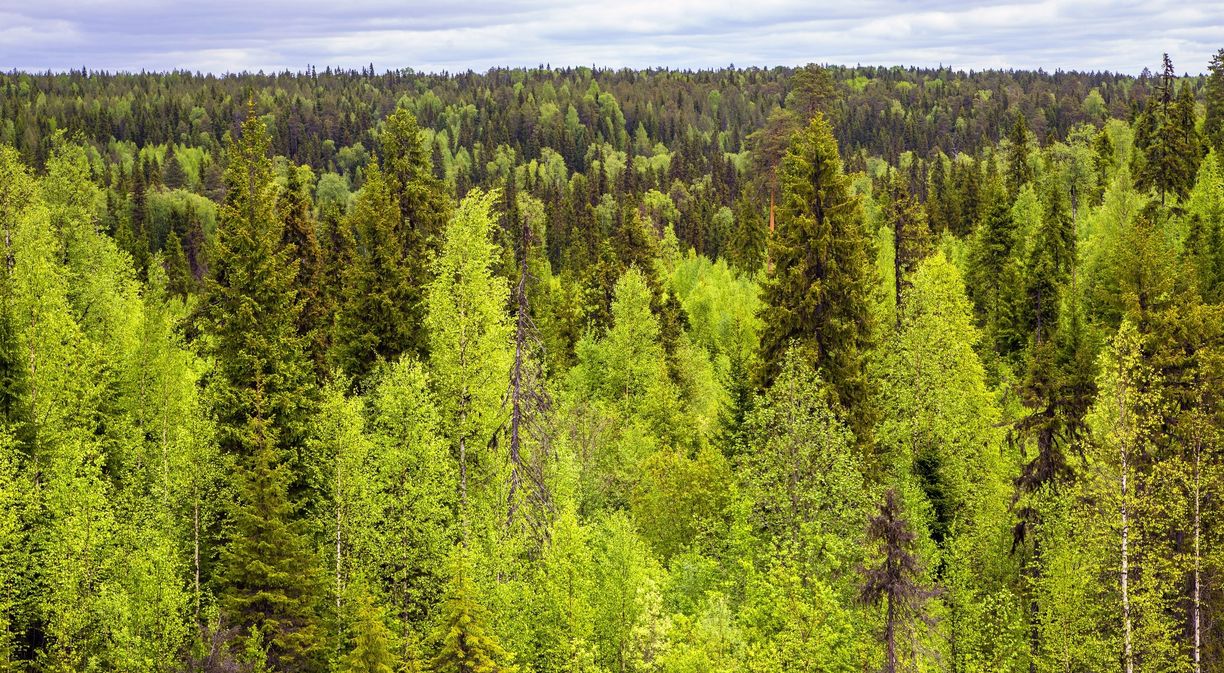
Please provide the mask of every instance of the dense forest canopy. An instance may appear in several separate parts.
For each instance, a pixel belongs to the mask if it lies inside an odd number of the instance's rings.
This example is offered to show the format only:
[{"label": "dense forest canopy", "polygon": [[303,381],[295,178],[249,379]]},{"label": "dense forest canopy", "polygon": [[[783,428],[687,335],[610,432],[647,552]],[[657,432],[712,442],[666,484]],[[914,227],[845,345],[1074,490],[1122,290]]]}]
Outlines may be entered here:
[{"label": "dense forest canopy", "polygon": [[1096,73],[845,67],[701,70],[496,69],[483,74],[350,71],[225,75],[81,72],[0,73],[0,671],[572,672],[825,671],[1217,671],[1224,665],[1224,49],[1201,76],[1179,76],[1169,60],[1138,77]]}]

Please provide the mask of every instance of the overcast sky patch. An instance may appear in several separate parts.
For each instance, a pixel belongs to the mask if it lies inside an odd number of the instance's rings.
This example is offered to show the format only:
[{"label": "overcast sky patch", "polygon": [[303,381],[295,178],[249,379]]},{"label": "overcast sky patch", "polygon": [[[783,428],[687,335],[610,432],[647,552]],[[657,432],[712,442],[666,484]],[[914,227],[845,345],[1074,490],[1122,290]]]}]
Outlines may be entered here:
[{"label": "overcast sky patch", "polygon": [[77,69],[134,71],[181,69],[210,72],[303,70],[307,65],[358,68],[372,63],[378,71],[411,67],[419,71],[482,71],[495,66],[567,66],[700,68],[805,64],[949,66],[960,69],[1007,68],[1117,71],[1129,73],[1158,68],[1162,52],[1169,52],[1179,72],[1203,73],[1212,54],[1224,46],[1224,0],[1195,2],[1063,0],[963,3],[950,0],[863,0],[833,3],[781,0],[650,0],[561,2],[557,0],[434,2],[379,0],[207,0],[203,3],[163,0],[0,0],[0,69],[33,71]]}]

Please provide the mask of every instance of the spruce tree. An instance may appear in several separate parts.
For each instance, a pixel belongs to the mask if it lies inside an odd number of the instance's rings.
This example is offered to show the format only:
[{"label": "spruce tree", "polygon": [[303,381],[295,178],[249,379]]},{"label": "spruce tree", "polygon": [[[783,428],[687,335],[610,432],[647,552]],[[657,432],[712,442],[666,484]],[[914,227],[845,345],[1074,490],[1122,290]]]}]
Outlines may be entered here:
[{"label": "spruce tree", "polygon": [[1171,196],[1179,201],[1185,199],[1193,185],[1201,155],[1201,143],[1198,139],[1194,109],[1195,103],[1192,91],[1180,96],[1177,92],[1175,71],[1166,53],[1163,70],[1159,83],[1135,124],[1135,152],[1132,159],[1136,187],[1145,191],[1156,191],[1163,207]]},{"label": "spruce tree", "polygon": [[150,255],[150,242],[146,228],[147,212],[146,183],[142,169],[138,166],[134,166],[129,193],[129,206],[120,223],[117,241],[121,249],[125,250],[133,259],[134,266],[139,276],[143,277],[148,266]]},{"label": "spruce tree", "polygon": [[487,610],[480,604],[475,595],[466,562],[460,561],[452,583],[451,591],[443,607],[438,630],[435,637],[438,642],[438,650],[431,662],[430,669],[435,673],[513,673],[518,669],[511,664],[512,656],[506,652],[492,633]]},{"label": "spruce tree", "polygon": [[194,278],[191,273],[181,241],[177,234],[171,232],[166,244],[162,262],[167,278],[167,290],[173,295],[185,300],[194,288]]},{"label": "spruce tree", "polygon": [[410,309],[405,326],[409,330],[408,349],[419,355],[424,355],[428,344],[423,322],[425,290],[432,277],[429,266],[430,256],[439,250],[443,231],[450,216],[452,205],[443,182],[434,175],[434,166],[429,153],[422,145],[420,128],[411,112],[400,107],[386,119],[379,138],[380,162],[389,192],[398,209],[398,218],[395,231],[402,247],[400,261],[404,266],[408,279],[408,305]]},{"label": "spruce tree", "polygon": [[1116,152],[1114,143],[1108,131],[1103,127],[1097,134],[1093,143],[1093,160],[1096,173],[1096,189],[1093,202],[1099,205],[1105,191],[1113,177],[1117,168]]},{"label": "spruce tree", "polygon": [[[222,580],[221,607],[227,617],[239,625],[248,643],[257,642],[271,670],[290,672],[320,671],[325,638],[316,610],[319,594],[318,574],[304,522],[297,517],[297,507],[289,495],[291,475],[278,447],[274,428],[259,410],[249,419],[242,440],[248,452],[239,475],[238,497],[233,512],[233,537],[221,556],[225,568]],[[257,387],[255,403],[260,408],[264,399]]]},{"label": "spruce tree", "polygon": [[872,318],[868,306],[872,290],[872,270],[869,264],[863,210],[844,173],[830,124],[819,114],[796,136],[782,164],[782,204],[772,252],[775,267],[764,289],[762,348],[762,383],[770,384],[782,366],[783,354],[795,341],[807,359],[835,389],[837,401],[861,444],[869,442],[873,418],[870,389],[864,365],[872,337]]},{"label": "spruce tree", "polygon": [[362,594],[358,602],[353,627],[353,646],[341,659],[338,670],[342,673],[395,673],[395,658],[391,651],[393,635],[386,625],[382,611],[368,594]]},{"label": "spruce tree", "polygon": [[1204,133],[1209,146],[1215,150],[1218,155],[1224,155],[1224,48],[1222,48],[1212,57],[1209,68],[1210,72],[1205,89],[1204,95],[1206,107],[1206,114],[1204,122]]},{"label": "spruce tree", "polygon": [[[349,215],[335,225],[340,229],[333,232],[332,267],[340,278],[341,292],[336,312],[332,359],[349,376],[359,382],[367,376],[379,361],[394,362],[401,353],[412,350],[414,302],[409,271],[402,259],[402,243],[398,232],[398,216],[394,199],[385,176],[376,163],[368,168],[366,184],[354,200]],[[352,256],[347,265],[342,262],[345,256]]]},{"label": "spruce tree", "polygon": [[993,350],[1004,356],[1017,352],[1026,345],[1028,336],[1019,319],[1019,313],[1023,304],[1020,266],[1014,250],[1017,243],[1017,227],[1010,207],[1001,198],[993,206],[971,243],[969,251],[969,266],[966,279],[970,297],[974,303],[979,325],[983,330]]},{"label": "spruce tree", "polygon": [[282,243],[283,226],[277,208],[267,132],[251,105],[239,141],[231,143],[225,177],[227,198],[221,209],[201,318],[202,328],[209,336],[204,345],[214,362],[209,381],[209,392],[218,423],[219,439],[224,452],[240,455],[249,453],[243,438],[248,421],[253,417],[257,381],[262,387],[267,422],[275,429],[280,444],[294,459],[301,446],[306,423],[315,393],[303,341],[297,332],[301,308],[296,289],[298,263]]},{"label": "spruce tree", "polygon": [[953,196],[950,191],[950,184],[945,166],[947,160],[944,154],[936,148],[930,159],[928,198],[925,202],[929,227],[932,232],[939,234],[949,229],[951,225]]},{"label": "spruce tree", "polygon": [[727,257],[736,268],[750,275],[754,275],[764,266],[766,245],[769,233],[765,216],[745,191],[735,203],[734,224],[728,244]]},{"label": "spruce tree", "polygon": [[214,361],[207,387],[222,450],[234,456],[240,466],[238,503],[233,514],[235,531],[223,555],[221,604],[251,643],[261,643],[271,664],[283,670],[316,671],[322,638],[315,609],[316,582],[313,561],[294,497],[304,473],[303,444],[315,392],[302,338],[297,334],[300,306],[295,285],[299,265],[282,243],[283,227],[277,208],[267,132],[251,105],[239,140],[231,144],[226,172],[226,200],[221,209],[214,258],[201,317],[207,353]]},{"label": "spruce tree", "polygon": [[1033,179],[1033,171],[1028,162],[1028,157],[1030,150],[1030,133],[1026,118],[1023,113],[1018,113],[1016,120],[1008,136],[1009,142],[1006,159],[1007,164],[1006,175],[1006,183],[1009,195],[1014,200],[1019,193],[1021,187]]},{"label": "spruce tree", "polygon": [[308,183],[303,181],[302,172],[309,174],[308,168],[292,166],[288,168],[287,186],[278,196],[278,211],[283,223],[282,243],[286,249],[286,254],[297,260],[297,272],[295,280],[296,295],[301,306],[297,319],[297,333],[305,342],[308,356],[320,380],[326,372],[325,357],[326,333],[327,327],[322,286],[325,281],[323,255],[317,236]]},{"label": "spruce tree", "polygon": [[187,176],[175,152],[174,143],[169,143],[162,164],[162,181],[167,189],[181,189],[187,185]]}]

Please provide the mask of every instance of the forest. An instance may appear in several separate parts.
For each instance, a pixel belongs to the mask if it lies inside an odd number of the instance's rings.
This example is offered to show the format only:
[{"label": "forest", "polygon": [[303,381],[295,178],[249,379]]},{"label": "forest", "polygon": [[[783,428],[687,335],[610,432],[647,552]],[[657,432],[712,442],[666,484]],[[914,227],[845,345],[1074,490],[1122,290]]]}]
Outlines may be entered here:
[{"label": "forest", "polygon": [[0,72],[0,672],[387,673],[1224,672],[1224,49],[1180,76],[1168,57],[1143,74],[822,66],[701,70],[536,68],[456,73],[327,69],[272,73]]}]

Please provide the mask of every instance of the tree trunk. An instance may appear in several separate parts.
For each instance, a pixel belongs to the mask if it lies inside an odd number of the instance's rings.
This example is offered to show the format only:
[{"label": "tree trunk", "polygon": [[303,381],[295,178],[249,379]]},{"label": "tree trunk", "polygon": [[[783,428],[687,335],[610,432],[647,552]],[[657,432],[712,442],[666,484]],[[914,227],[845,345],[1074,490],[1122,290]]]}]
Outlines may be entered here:
[{"label": "tree trunk", "polygon": [[1201,551],[1200,547],[1201,539],[1201,493],[1200,484],[1201,452],[1201,437],[1196,437],[1193,481],[1194,487],[1194,559],[1193,584],[1193,618],[1194,640],[1193,651],[1194,673],[1201,673]]},{"label": "tree trunk", "polygon": [[896,625],[895,602],[892,597],[888,597],[888,603],[885,630],[886,652],[886,658],[885,673],[896,673],[898,664],[896,646]]},{"label": "tree trunk", "polygon": [[1133,673],[1132,630],[1129,590],[1129,515],[1127,498],[1128,494],[1128,458],[1126,428],[1127,419],[1124,398],[1119,395],[1119,422],[1122,426],[1120,446],[1120,455],[1121,475],[1120,479],[1121,499],[1120,507],[1121,529],[1120,581],[1122,601],[1123,635],[1124,640],[1123,647],[1125,673]]},{"label": "tree trunk", "polygon": [[198,493],[193,503],[193,543],[194,581],[195,607],[195,619],[198,624],[201,604],[201,585],[200,538],[200,503]]},{"label": "tree trunk", "polygon": [[336,499],[335,508],[336,512],[335,531],[335,604],[338,615],[341,607],[341,595],[343,590],[341,565],[342,547],[342,504],[341,475],[340,460],[336,461]]}]

